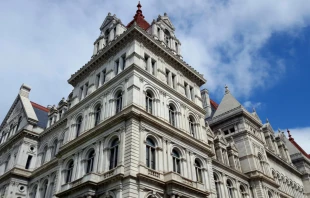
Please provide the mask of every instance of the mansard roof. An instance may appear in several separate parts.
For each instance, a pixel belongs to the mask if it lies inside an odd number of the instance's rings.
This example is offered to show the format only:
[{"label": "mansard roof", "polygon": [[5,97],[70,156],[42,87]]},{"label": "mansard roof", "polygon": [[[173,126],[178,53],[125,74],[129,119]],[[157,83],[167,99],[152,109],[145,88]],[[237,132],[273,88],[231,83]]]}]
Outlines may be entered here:
[{"label": "mansard roof", "polygon": [[31,101],[31,104],[38,119],[37,127],[38,125],[41,128],[46,128],[48,120],[48,115],[49,109],[47,109],[47,108],[40,105],[36,103]]},{"label": "mansard roof", "polygon": [[137,9],[136,13],[133,20],[125,27],[130,28],[136,21],[136,24],[142,28],[142,29],[147,30],[150,26],[150,24],[143,18],[145,18],[143,14],[142,13],[140,1],[139,0],[138,6],[137,4],[138,10]]}]

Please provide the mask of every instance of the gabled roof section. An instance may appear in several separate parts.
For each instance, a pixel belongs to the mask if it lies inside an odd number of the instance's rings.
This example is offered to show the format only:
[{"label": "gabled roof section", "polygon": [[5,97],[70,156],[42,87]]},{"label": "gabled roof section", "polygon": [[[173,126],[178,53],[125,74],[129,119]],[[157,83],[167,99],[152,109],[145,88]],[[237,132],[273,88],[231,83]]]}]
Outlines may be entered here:
[{"label": "gabled roof section", "polygon": [[213,108],[216,110],[218,107],[219,106],[214,100],[210,99],[210,102]]},{"label": "gabled roof section", "polygon": [[167,15],[167,13],[164,13],[164,16],[159,16],[161,15],[158,16],[157,21],[162,21],[169,27],[170,27],[174,32],[175,28]]},{"label": "gabled roof section", "polygon": [[145,18],[143,14],[142,13],[140,1],[139,0],[138,6],[137,4],[138,10],[137,9],[136,13],[133,20],[125,27],[129,28],[136,22],[138,26],[140,26],[142,29],[147,30],[150,26],[150,24],[143,18]]},{"label": "gabled roof section", "polygon": [[216,111],[213,117],[216,117],[230,111],[235,109],[237,108],[241,108],[242,106],[229,91],[227,86],[225,86],[225,94]]},{"label": "gabled roof section", "polygon": [[113,15],[112,17],[111,13],[108,13],[108,15],[105,19],[100,27],[101,32],[110,22],[114,20],[118,21],[120,19],[116,18],[116,15]]},{"label": "gabled roof section", "polygon": [[[253,108],[253,112],[251,114],[258,120],[262,123],[262,122],[255,109],[256,108]],[[268,123],[269,123],[269,122],[268,121]]]},{"label": "gabled roof section", "polygon": [[22,84],[18,95],[14,101],[6,116],[3,121],[0,127],[0,131],[6,124],[10,117],[19,101],[20,101],[22,108],[27,118],[28,122],[30,122],[33,124],[37,123],[38,121],[38,119],[29,99],[29,93],[31,89],[30,87],[24,84]]}]

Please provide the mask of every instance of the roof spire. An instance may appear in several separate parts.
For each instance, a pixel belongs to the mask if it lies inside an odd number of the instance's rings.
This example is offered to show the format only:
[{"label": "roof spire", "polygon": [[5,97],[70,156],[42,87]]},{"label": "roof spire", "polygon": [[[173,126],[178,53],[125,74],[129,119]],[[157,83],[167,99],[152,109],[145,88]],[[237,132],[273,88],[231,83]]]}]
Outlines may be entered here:
[{"label": "roof spire", "polygon": [[136,12],[136,13],[133,18],[134,18],[127,26],[127,28],[130,28],[136,21],[136,25],[140,26],[142,29],[147,30],[150,26],[150,24],[144,19],[145,17],[143,16],[141,8],[142,6],[139,0],[137,7],[138,8]]},{"label": "roof spire", "polygon": [[139,15],[142,15],[144,19],[144,16],[142,14],[142,9],[141,11],[142,4],[141,6],[140,2],[139,0],[137,7],[139,9],[135,12]]},{"label": "roof spire", "polygon": [[230,92],[227,85],[225,85],[225,94],[231,93]]}]

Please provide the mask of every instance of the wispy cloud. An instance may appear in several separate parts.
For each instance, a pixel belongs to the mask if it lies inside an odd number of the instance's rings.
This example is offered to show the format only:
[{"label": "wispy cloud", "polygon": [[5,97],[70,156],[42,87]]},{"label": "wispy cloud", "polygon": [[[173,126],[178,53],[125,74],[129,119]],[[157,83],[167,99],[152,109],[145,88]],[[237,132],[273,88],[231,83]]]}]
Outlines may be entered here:
[{"label": "wispy cloud", "polygon": [[246,109],[251,110],[254,108],[255,109],[257,109],[261,107],[262,103],[261,102],[257,102],[247,101],[243,103],[243,105]]},{"label": "wispy cloud", "polygon": [[[148,21],[165,12],[170,16],[176,28],[176,36],[182,41],[182,53],[185,60],[203,74],[208,81],[207,88],[211,91],[211,95],[222,95],[224,85],[228,84],[234,96],[248,98],[256,89],[271,86],[279,80],[285,71],[285,61],[261,57],[260,51],[275,32],[290,32],[291,36],[296,36],[302,27],[308,26],[310,22],[310,4],[308,0],[288,1],[274,1],[262,0],[258,1],[238,0],[219,1],[215,0],[172,1],[156,0],[149,1],[142,1],[144,15]],[[1,71],[0,82],[5,92],[0,101],[0,120],[2,120],[17,94],[19,86],[24,82],[32,86],[31,98],[42,105],[55,104],[63,97],[67,96],[72,88],[66,82],[70,75],[87,62],[91,56],[94,41],[99,34],[99,27],[108,12],[115,14],[126,24],[131,20],[135,12],[137,1],[133,0],[126,1],[116,0],[112,2],[105,0],[79,1],[19,1],[14,0],[0,2],[0,21],[2,29],[0,36]]]}]

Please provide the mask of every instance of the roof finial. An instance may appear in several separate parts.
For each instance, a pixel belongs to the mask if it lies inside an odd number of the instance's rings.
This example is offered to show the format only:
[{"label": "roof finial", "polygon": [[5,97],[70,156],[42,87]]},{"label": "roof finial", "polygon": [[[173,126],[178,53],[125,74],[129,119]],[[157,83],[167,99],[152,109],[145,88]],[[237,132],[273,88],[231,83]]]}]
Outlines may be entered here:
[{"label": "roof finial", "polygon": [[289,129],[287,129],[287,132],[290,139],[291,139],[292,136],[291,135]]},{"label": "roof finial", "polygon": [[256,112],[256,110],[254,106],[252,109],[253,112]]},{"label": "roof finial", "polygon": [[266,117],[266,122],[269,123],[269,119],[267,118]]},{"label": "roof finial", "polygon": [[139,1],[137,6],[139,11],[140,9],[141,11],[141,7],[142,7],[140,3],[140,1]]},{"label": "roof finial", "polygon": [[227,85],[225,85],[225,94],[231,93],[230,92]]}]

